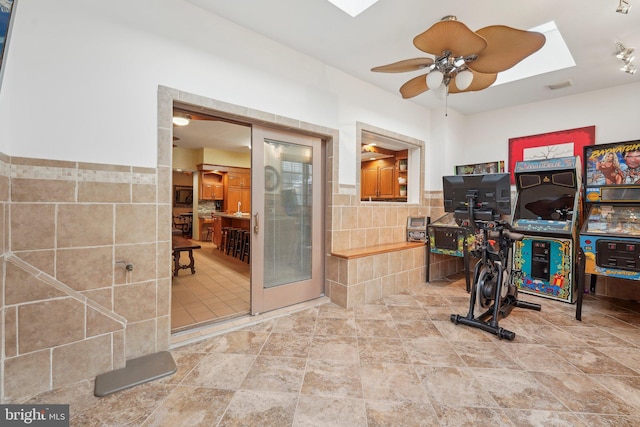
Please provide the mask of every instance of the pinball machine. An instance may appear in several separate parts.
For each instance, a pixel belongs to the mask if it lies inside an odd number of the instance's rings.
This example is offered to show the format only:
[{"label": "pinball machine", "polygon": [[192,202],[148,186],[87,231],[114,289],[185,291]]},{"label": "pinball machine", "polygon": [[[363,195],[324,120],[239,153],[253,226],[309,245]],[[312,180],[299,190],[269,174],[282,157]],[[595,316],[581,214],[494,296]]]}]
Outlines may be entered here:
[{"label": "pinball machine", "polygon": [[584,149],[585,168],[584,179],[585,205],[585,221],[580,234],[580,247],[584,255],[584,273],[591,275],[590,291],[594,293],[597,276],[605,276],[633,280],[640,280],[640,140],[589,146]]},{"label": "pinball machine", "polygon": [[521,272],[514,280],[520,292],[548,298],[568,303],[574,303],[577,298],[577,284],[576,271],[579,229],[581,216],[581,163],[579,157],[563,157],[540,160],[525,161],[516,163],[514,171],[517,192],[512,217],[512,226],[516,231],[525,235],[522,241],[515,242],[513,262],[515,271]]}]

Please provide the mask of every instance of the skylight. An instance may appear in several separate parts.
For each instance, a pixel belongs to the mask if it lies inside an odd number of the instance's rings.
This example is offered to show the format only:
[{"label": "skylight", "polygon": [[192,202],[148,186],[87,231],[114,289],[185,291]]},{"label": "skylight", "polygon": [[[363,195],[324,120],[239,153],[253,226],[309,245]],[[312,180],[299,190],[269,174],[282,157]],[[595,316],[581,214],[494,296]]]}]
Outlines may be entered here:
[{"label": "skylight", "polygon": [[530,31],[536,31],[545,35],[546,39],[545,45],[538,51],[526,58],[515,66],[510,69],[498,74],[497,79],[493,86],[518,80],[550,72],[575,66],[576,64],[571,54],[554,21],[530,29]]},{"label": "skylight", "polygon": [[331,3],[346,13],[353,17],[355,17],[361,13],[379,0],[327,0]]}]

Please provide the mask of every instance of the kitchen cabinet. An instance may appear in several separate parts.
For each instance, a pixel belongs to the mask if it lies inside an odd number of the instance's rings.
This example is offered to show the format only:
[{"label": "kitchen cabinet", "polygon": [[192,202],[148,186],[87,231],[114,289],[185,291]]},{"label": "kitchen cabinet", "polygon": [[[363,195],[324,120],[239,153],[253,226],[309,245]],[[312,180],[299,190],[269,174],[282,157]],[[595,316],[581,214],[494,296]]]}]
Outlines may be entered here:
[{"label": "kitchen cabinet", "polygon": [[361,199],[367,199],[396,198],[399,194],[396,166],[395,162],[384,159],[364,163],[361,172]]},{"label": "kitchen cabinet", "polygon": [[208,172],[200,172],[200,180],[201,184],[200,189],[200,200],[223,200],[224,196],[224,188],[222,180],[222,175],[218,173]]},{"label": "kitchen cabinet", "polygon": [[223,180],[224,184],[225,202],[225,210],[230,213],[234,213],[238,211],[238,203],[240,203],[240,212],[251,212],[251,177],[249,169],[234,169],[236,170],[231,170],[225,175]]}]

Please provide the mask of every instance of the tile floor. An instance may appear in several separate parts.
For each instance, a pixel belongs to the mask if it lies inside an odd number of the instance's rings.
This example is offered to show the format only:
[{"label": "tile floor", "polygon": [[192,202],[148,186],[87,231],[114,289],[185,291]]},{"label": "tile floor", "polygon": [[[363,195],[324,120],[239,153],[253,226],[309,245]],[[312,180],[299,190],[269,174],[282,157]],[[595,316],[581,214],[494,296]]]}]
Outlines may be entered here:
[{"label": "tile floor", "polygon": [[34,397],[29,403],[70,403],[72,426],[526,426],[640,426],[640,303],[585,296],[582,322],[575,321],[575,306],[522,294],[521,299],[542,303],[542,312],[516,308],[500,325],[517,333],[514,341],[501,340],[478,329],[450,323],[450,313],[466,314],[468,299],[462,275],[453,279],[414,284],[408,292],[348,310],[328,303],[234,330],[171,350],[179,369],[174,375],[102,398],[92,397],[93,383],[89,381]]},{"label": "tile floor", "polygon": [[[217,250],[211,242],[197,241],[203,248],[193,251],[195,263],[196,274],[191,274],[190,270],[180,270],[179,275],[172,278],[172,303],[171,324],[172,332],[178,332],[197,326],[249,313],[250,293],[250,268],[249,264]],[[182,256],[182,264],[188,263],[188,258],[186,252]]]}]

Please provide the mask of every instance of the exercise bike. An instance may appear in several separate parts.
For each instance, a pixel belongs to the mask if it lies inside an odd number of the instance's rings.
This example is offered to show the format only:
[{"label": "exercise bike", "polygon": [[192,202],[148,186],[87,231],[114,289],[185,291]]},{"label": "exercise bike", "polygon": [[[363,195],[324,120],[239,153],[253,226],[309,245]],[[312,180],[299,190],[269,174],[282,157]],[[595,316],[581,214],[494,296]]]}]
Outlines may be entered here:
[{"label": "exercise bike", "polygon": [[[452,314],[449,319],[455,324],[461,324],[477,328],[491,333],[502,339],[513,340],[516,334],[499,326],[499,319],[507,317],[514,307],[518,307],[540,311],[541,305],[518,300],[517,295],[517,288],[513,283],[513,279],[521,271],[512,271],[511,266],[512,249],[514,242],[522,240],[524,235],[517,233],[509,224],[494,213],[475,209],[472,197],[470,197],[467,211],[456,211],[456,216],[461,226],[471,228],[480,242],[470,253],[479,259],[474,269],[473,280],[470,298],[469,311],[466,316]],[[475,315],[476,310],[483,313],[479,315]],[[476,215],[483,219],[477,220]]]}]

